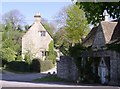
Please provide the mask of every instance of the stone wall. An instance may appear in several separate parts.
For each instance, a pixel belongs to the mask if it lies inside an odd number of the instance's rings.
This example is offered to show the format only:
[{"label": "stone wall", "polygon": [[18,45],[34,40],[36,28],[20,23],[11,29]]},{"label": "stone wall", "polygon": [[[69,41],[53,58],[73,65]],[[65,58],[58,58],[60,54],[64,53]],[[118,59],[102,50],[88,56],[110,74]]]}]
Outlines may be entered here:
[{"label": "stone wall", "polygon": [[118,65],[117,63],[118,67],[118,83],[120,86],[120,54],[118,53],[117,52],[117,56],[118,60],[117,58],[118,62],[117,60]]},{"label": "stone wall", "polygon": [[66,79],[75,81],[77,78],[77,69],[73,59],[71,57],[65,56],[60,56],[60,60],[58,61],[57,62],[57,75],[58,77]]},{"label": "stone wall", "polygon": [[[84,54],[81,56],[86,57],[84,56],[89,57],[101,57],[99,58],[103,57],[107,57],[110,58],[110,79],[109,84],[112,85],[120,85],[120,53],[118,53],[114,51],[99,51],[93,52],[94,51],[90,52],[86,52],[85,56]],[[60,56],[60,60],[57,61],[57,75],[58,77],[67,79],[72,80],[76,80],[77,78],[77,69],[73,59],[71,57],[65,56]]]}]

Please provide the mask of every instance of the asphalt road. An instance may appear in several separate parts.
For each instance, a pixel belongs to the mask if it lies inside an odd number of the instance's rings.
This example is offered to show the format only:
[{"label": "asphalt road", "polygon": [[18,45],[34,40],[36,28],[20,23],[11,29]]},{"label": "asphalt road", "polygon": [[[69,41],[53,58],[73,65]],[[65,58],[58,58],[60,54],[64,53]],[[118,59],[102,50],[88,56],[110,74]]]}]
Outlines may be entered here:
[{"label": "asphalt road", "polygon": [[2,74],[2,80],[0,80],[1,87],[0,88],[5,89],[28,89],[26,88],[31,89],[120,89],[120,87],[108,86],[97,86],[99,85],[95,86],[81,85],[73,84],[75,85],[71,84],[57,83],[36,83],[31,81],[37,78],[40,78],[46,76],[47,73],[40,73],[24,74],[17,74],[8,72],[4,72],[6,73]]},{"label": "asphalt road", "polygon": [[29,82],[35,79],[40,78],[41,78],[47,75],[48,74],[38,73],[34,73],[30,74],[2,74],[2,80],[13,81],[18,81]]},{"label": "asphalt road", "polygon": [[22,86],[22,89],[26,88],[25,89],[27,88],[32,89],[39,89],[37,88],[42,89],[120,89],[120,87],[108,86],[92,86],[78,85],[69,85],[65,84],[67,85],[63,84],[58,84],[44,83],[38,83],[24,82],[9,81],[3,81],[5,80],[1,81],[0,81],[2,85],[2,89],[21,89]]}]

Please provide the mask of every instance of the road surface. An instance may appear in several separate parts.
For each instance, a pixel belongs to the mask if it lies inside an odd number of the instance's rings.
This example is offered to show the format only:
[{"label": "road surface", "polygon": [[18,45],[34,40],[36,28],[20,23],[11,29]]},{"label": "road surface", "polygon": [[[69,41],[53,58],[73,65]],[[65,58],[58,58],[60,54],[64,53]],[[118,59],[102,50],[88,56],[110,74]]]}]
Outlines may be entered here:
[{"label": "road surface", "polygon": [[[46,72],[40,73],[24,74],[17,74],[9,72],[6,71],[2,76],[2,80],[0,80],[0,82],[2,89],[17,89],[15,88],[19,89],[17,88],[21,89],[20,87],[29,87],[29,89],[31,89],[31,88],[31,87],[35,87],[41,89],[69,89],[67,88],[72,89],[120,89],[120,87],[106,86],[92,86],[78,85],[74,84],[73,86],[73,84],[57,83],[39,83],[33,82],[31,81],[37,78],[41,78],[45,76],[46,76],[48,71]],[[51,72],[55,71],[54,70],[53,68]],[[36,88],[32,88],[33,89],[34,89]],[[25,88],[21,88],[23,89]]]},{"label": "road surface", "polygon": [[[50,89],[48,88],[53,89],[63,89],[64,87],[64,89],[69,87],[69,89],[120,89],[120,87],[106,86],[92,86],[78,85],[68,85],[66,84],[67,85],[63,84],[56,83],[58,84],[44,83],[37,83],[23,82],[9,81],[3,81],[5,80],[1,81],[0,82],[2,82],[2,87],[40,87],[44,87],[44,89]],[[5,88],[1,88],[3,89]]]}]

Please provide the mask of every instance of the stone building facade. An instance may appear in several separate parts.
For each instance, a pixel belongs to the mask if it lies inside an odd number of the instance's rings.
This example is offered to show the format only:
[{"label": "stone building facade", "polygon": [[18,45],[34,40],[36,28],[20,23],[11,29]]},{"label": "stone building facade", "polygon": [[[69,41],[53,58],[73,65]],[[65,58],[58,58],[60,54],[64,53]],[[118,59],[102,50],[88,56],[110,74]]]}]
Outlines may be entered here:
[{"label": "stone building facade", "polygon": [[61,78],[63,78],[69,80],[76,81],[77,77],[78,72],[77,74],[77,68],[74,62],[74,59],[70,58],[72,57],[66,56],[60,56],[60,60],[57,60],[57,76]]},{"label": "stone building facade", "polygon": [[34,23],[33,23],[25,34],[22,38],[22,54],[23,60],[25,55],[25,54],[29,52],[30,53],[31,53],[33,58],[41,58],[39,59],[44,60],[46,55],[48,51],[50,42],[54,40],[52,38],[48,31],[44,28],[41,22],[41,17],[39,13],[37,13],[36,15],[35,13],[34,19],[35,19]]},{"label": "stone building facade", "polygon": [[[98,69],[95,71],[100,78],[101,83],[103,84],[120,85],[120,53],[116,51],[110,50],[108,50],[106,44],[113,45],[111,44],[115,44],[120,45],[120,20],[115,20],[117,21],[110,21],[112,22],[106,21],[101,21],[97,27],[93,27],[93,28],[83,41],[82,44],[84,46],[90,49],[83,52],[80,56],[84,61],[88,60],[92,58],[95,62],[95,60],[99,60],[97,62],[99,63],[98,66],[93,65],[96,64],[93,62],[92,68],[94,72],[94,68]],[[74,62],[69,62],[70,60],[67,62],[62,62],[65,61],[65,57],[61,57],[59,63],[58,61],[58,75],[59,77],[68,78],[66,77],[71,75],[66,71],[72,71],[72,70],[73,64],[69,64]],[[74,75],[74,74],[78,72],[74,72],[76,70],[77,70],[74,66],[74,71],[73,69],[73,76],[70,77],[72,78],[74,76],[75,78],[75,75],[77,79],[77,74]],[[66,67],[66,65],[71,65],[71,67]],[[68,60],[66,57],[66,61]],[[60,73],[59,72],[62,72],[62,74]],[[73,61],[72,59],[71,61]]]}]

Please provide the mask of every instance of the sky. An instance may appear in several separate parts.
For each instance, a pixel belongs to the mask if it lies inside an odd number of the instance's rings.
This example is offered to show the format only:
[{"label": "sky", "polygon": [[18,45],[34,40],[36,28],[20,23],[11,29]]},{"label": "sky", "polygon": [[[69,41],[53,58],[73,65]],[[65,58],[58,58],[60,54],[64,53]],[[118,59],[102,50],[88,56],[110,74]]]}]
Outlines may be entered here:
[{"label": "sky", "polygon": [[67,6],[72,3],[71,1],[65,2],[46,2],[48,1],[44,2],[40,1],[42,2],[9,2],[5,1],[7,2],[2,2],[2,15],[5,13],[10,11],[13,10],[17,9],[24,17],[25,15],[25,20],[28,24],[32,24],[34,20],[34,15],[36,12],[40,12],[41,16],[49,21],[53,21],[56,14],[58,14],[58,13],[63,7]]}]

